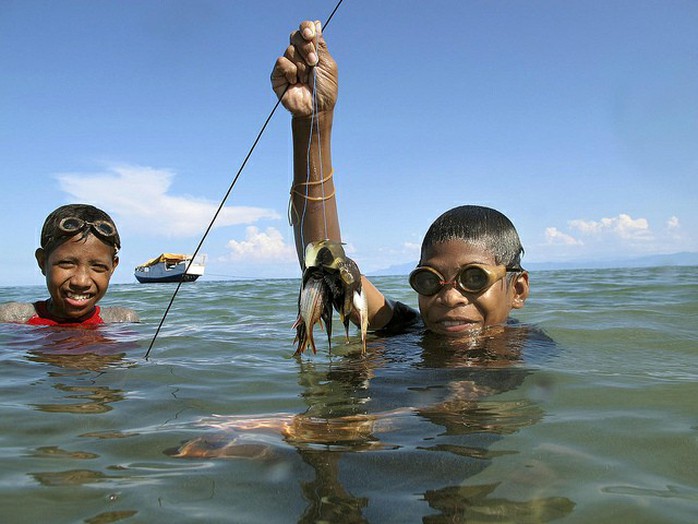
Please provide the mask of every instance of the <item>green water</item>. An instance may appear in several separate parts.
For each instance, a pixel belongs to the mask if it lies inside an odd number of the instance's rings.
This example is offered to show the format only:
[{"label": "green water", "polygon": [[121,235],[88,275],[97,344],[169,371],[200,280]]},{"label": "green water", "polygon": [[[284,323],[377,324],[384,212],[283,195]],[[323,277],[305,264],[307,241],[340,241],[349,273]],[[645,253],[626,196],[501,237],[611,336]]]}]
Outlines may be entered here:
[{"label": "green water", "polygon": [[[291,326],[295,318],[298,281],[197,282],[183,287],[147,362],[142,358],[174,287],[170,285],[115,285],[103,303],[129,306],[139,311],[144,323],[89,331],[0,325],[0,504],[3,522],[401,522],[694,522],[698,503],[698,268],[669,268],[533,272],[531,299],[514,317],[522,321],[491,341],[447,347],[419,334],[369,339],[369,354],[361,358],[356,332],[347,346],[337,320],[331,358],[323,332],[316,331],[319,353],[295,360]],[[414,296],[402,277],[383,277],[374,280],[387,294],[414,305]],[[37,287],[0,288],[0,301],[40,299],[45,291]],[[540,327],[553,341],[529,327]]]}]

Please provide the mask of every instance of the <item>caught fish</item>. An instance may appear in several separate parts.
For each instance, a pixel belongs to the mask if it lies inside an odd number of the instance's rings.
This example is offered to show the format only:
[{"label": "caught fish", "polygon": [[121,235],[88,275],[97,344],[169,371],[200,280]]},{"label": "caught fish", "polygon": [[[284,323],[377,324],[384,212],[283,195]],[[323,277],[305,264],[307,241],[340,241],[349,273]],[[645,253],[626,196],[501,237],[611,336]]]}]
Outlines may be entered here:
[{"label": "caught fish", "polygon": [[346,258],[339,262],[338,267],[339,274],[342,284],[342,288],[334,297],[334,307],[339,312],[340,318],[345,328],[346,339],[349,340],[349,325],[352,313],[357,312],[359,319],[362,344],[362,352],[365,353],[366,347],[366,337],[368,326],[368,307],[366,299],[361,287],[361,275],[357,264],[351,258]]},{"label": "caught fish", "polygon": [[357,264],[346,255],[340,242],[327,240],[310,243],[306,248],[304,260],[305,265],[298,302],[299,314],[293,326],[297,331],[294,343],[298,342],[296,354],[302,354],[308,346],[316,353],[316,348],[313,336],[313,326],[319,323],[326,331],[329,345],[331,350],[331,337],[333,308],[339,312],[340,318],[345,327],[347,341],[350,320],[353,314],[358,317],[361,332],[362,354],[366,352],[366,337],[368,326],[368,311],[367,302],[361,288],[361,276]]},{"label": "caught fish", "polygon": [[313,326],[317,323],[323,324],[330,340],[331,340],[332,304],[330,291],[321,269],[312,267],[304,270],[301,289],[298,300],[298,307],[299,315],[293,326],[297,331],[294,343],[298,342],[296,354],[302,354],[309,344],[314,354],[317,352],[313,336]]}]

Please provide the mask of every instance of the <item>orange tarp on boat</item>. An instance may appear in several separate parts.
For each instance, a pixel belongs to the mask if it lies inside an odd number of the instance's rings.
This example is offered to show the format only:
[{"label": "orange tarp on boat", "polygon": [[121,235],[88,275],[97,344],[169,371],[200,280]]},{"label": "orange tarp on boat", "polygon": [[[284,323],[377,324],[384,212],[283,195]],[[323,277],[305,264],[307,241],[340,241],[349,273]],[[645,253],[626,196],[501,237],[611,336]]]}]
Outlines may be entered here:
[{"label": "orange tarp on boat", "polygon": [[161,262],[168,264],[178,263],[189,259],[191,256],[183,254],[167,253],[163,253],[155,258],[149,260],[142,265],[142,267],[147,267],[155,265]]}]

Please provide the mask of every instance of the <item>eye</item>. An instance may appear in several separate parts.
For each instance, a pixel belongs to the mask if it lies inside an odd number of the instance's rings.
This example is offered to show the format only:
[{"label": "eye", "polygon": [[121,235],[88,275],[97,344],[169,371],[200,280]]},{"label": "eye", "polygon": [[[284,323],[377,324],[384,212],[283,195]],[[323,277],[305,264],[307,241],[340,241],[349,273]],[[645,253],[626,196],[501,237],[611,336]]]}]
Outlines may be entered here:
[{"label": "eye", "polygon": [[55,265],[60,268],[63,269],[71,269],[75,267],[75,263],[73,261],[67,260],[58,260]]},{"label": "eye", "polygon": [[110,267],[108,265],[100,264],[93,264],[92,266],[92,270],[98,273],[104,273],[110,271]]},{"label": "eye", "polygon": [[469,290],[478,291],[486,287],[488,280],[488,275],[483,269],[474,267],[464,269],[460,275],[460,282],[463,287]]},{"label": "eye", "polygon": [[423,294],[427,295],[436,293],[441,286],[439,276],[429,271],[425,270],[416,273],[413,278],[414,287],[417,289]]}]

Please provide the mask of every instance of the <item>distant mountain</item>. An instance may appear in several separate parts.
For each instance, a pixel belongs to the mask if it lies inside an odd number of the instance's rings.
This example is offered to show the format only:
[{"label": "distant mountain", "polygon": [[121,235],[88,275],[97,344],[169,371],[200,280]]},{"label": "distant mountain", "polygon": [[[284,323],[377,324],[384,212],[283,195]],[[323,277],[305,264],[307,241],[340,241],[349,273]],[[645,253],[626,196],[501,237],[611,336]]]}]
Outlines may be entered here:
[{"label": "distant mountain", "polygon": [[572,269],[620,268],[635,267],[690,266],[698,266],[698,253],[685,252],[671,254],[653,255],[629,258],[588,260],[561,262],[539,263],[530,263],[525,265],[526,269],[537,270]]},{"label": "distant mountain", "polygon": [[[604,259],[561,262],[536,262],[524,263],[525,268],[531,270],[584,269],[601,268],[646,267],[677,266],[698,266],[698,253],[692,252],[681,252],[672,254],[652,255],[640,257],[619,259]],[[407,275],[416,267],[417,261],[390,266],[386,268],[370,272],[369,276],[380,276]]]},{"label": "distant mountain", "polygon": [[417,261],[412,262],[390,266],[386,268],[373,271],[369,272],[369,276],[388,276],[403,275],[407,275],[417,266]]}]

